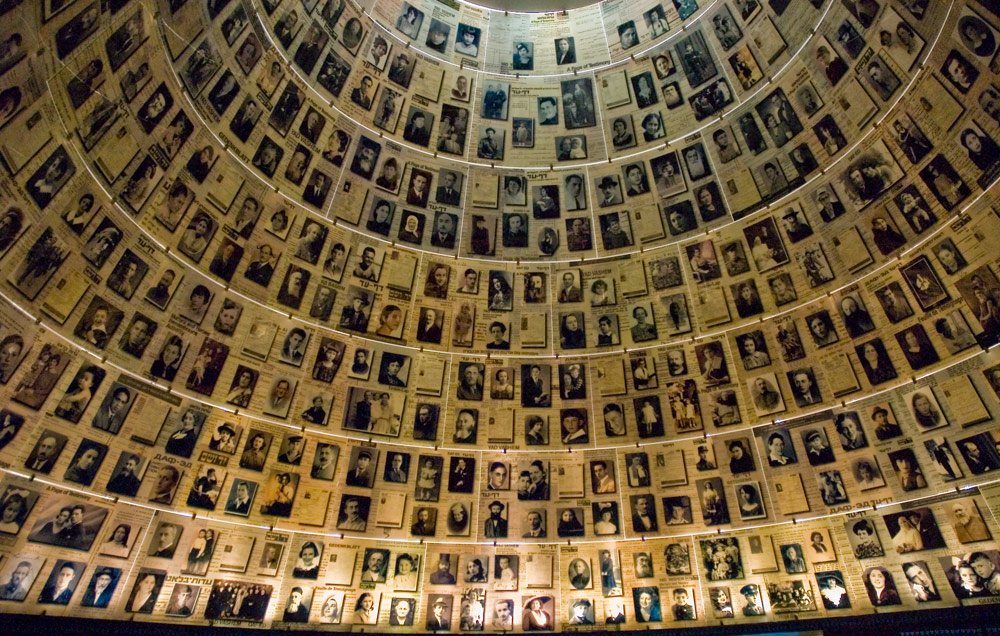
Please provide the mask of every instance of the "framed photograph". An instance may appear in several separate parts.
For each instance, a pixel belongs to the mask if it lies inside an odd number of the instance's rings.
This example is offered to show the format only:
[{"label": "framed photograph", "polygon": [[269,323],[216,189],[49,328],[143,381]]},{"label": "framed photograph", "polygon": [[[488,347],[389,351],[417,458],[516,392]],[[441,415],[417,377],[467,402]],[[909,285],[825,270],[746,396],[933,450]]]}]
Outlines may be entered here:
[{"label": "framed photograph", "polygon": [[949,300],[950,296],[946,288],[938,276],[929,259],[926,255],[921,255],[900,268],[900,271],[922,310],[927,311]]}]

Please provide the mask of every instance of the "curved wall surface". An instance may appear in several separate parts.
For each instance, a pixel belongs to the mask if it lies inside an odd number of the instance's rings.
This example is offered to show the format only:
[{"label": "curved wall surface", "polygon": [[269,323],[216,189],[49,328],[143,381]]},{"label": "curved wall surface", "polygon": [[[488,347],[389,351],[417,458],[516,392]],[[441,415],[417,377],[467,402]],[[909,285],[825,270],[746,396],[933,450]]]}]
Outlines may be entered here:
[{"label": "curved wall surface", "polygon": [[1000,230],[1000,11],[980,0],[733,0],[609,1],[553,13],[517,13],[456,1],[252,0],[7,0],[0,13],[0,611],[166,623],[395,631],[565,631],[617,623],[627,628],[701,626],[979,605],[1000,599],[1000,487],[1000,285],[996,245]]}]

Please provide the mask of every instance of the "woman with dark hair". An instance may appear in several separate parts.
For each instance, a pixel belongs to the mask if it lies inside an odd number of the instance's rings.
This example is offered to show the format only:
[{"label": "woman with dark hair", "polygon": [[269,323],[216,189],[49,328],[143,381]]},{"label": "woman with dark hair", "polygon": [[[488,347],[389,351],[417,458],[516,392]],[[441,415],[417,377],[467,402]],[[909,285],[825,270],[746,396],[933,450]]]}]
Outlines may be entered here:
[{"label": "woman with dark hair", "polygon": [[901,604],[900,599],[895,587],[891,574],[883,567],[879,566],[875,566],[867,570],[864,574],[864,581],[871,603],[876,606],[895,605]]},{"label": "woman with dark hair", "polygon": [[575,537],[584,536],[585,531],[583,526],[572,509],[565,509],[560,512],[560,517],[557,528],[558,537]]},{"label": "woman with dark hair", "polygon": [[423,295],[430,297],[443,299],[447,298],[448,284],[450,276],[450,269],[447,265],[440,263],[436,263],[429,267]]},{"label": "woman with dark hair", "polygon": [[181,337],[175,334],[171,334],[160,350],[160,354],[153,363],[153,367],[150,371],[154,377],[163,379],[170,383],[177,375],[177,370],[181,363],[181,355],[184,351],[184,342]]},{"label": "woman with dark hair", "polygon": [[101,554],[125,558],[128,557],[130,549],[128,543],[131,531],[131,527],[127,524],[119,524],[111,534],[106,542],[101,546],[100,551]]},{"label": "woman with dark hair", "polygon": [[187,409],[181,416],[181,426],[168,439],[165,444],[165,450],[169,453],[187,458],[192,454],[199,432],[197,428],[197,416],[195,411],[191,409]]},{"label": "woman with dark hair", "polygon": [[986,170],[995,165],[1000,158],[1000,146],[989,137],[978,133],[971,128],[966,128],[962,133],[960,138],[962,144],[967,150],[969,157],[980,170]]},{"label": "woman with dark hair", "polygon": [[207,237],[212,224],[210,218],[204,214],[196,214],[183,234],[177,248],[183,253],[193,258],[199,258],[207,247],[209,239]]},{"label": "woman with dark hair", "polygon": [[531,445],[546,445],[545,437],[542,431],[544,424],[544,420],[540,417],[536,415],[531,415],[526,423],[526,444]]},{"label": "woman with dark hair", "polygon": [[871,341],[857,348],[863,367],[869,380],[872,385],[880,384],[896,378],[897,374],[891,361],[884,347],[876,346],[876,341]]},{"label": "woman with dark hair", "polygon": [[320,566],[320,551],[315,543],[311,541],[307,541],[301,546],[295,568],[293,570],[293,577],[300,578],[315,579],[318,577]]},{"label": "woman with dark hair", "polygon": [[817,531],[813,531],[810,536],[810,544],[814,552],[818,554],[823,554],[829,552],[829,548],[825,545],[825,539],[822,533]]},{"label": "woman with dark hair", "polygon": [[889,222],[883,216],[875,216],[872,221],[872,233],[874,241],[880,252],[885,256],[906,243],[905,237],[895,229],[889,225]]},{"label": "woman with dark hair", "polygon": [[340,369],[342,349],[337,342],[331,340],[323,345],[317,358],[313,371],[313,378],[320,381],[328,383],[332,382],[337,372]]},{"label": "woman with dark hair", "polygon": [[354,611],[356,622],[373,625],[377,623],[378,612],[373,595],[369,592],[364,592],[359,597],[356,603]]},{"label": "woman with dark hair", "polygon": [[738,314],[741,318],[752,316],[763,312],[763,307],[759,296],[754,286],[751,282],[747,281],[738,285],[735,302]]},{"label": "woman with dark hair", "polygon": [[250,438],[240,460],[240,467],[258,471],[262,470],[266,457],[266,452],[264,449],[267,444],[266,439],[263,434],[258,432]]},{"label": "woman with dark hair", "polygon": [[744,485],[739,488],[739,497],[740,515],[744,518],[752,518],[760,516],[764,514],[764,510],[759,498],[757,491],[751,485]]},{"label": "woman with dark hair", "polygon": [[370,218],[365,225],[368,230],[387,237],[391,228],[391,215],[392,209],[390,203],[386,201],[379,201],[374,207]]},{"label": "woman with dark hair", "polygon": [[512,290],[509,284],[503,276],[495,275],[491,277],[489,295],[490,300],[489,305],[489,309],[493,311],[500,310],[509,310],[513,301]]}]

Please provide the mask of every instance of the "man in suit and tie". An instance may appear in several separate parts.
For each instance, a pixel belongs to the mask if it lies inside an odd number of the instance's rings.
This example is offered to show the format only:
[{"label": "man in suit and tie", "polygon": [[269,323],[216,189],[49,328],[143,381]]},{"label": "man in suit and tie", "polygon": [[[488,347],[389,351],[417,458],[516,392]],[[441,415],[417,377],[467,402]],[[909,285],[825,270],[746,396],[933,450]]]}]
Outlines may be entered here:
[{"label": "man in suit and tie", "polygon": [[63,445],[58,438],[53,435],[44,435],[37,444],[32,454],[25,463],[26,468],[46,474],[50,472],[56,461]]},{"label": "man in suit and tie", "polygon": [[404,139],[418,145],[426,147],[429,143],[429,132],[426,127],[426,117],[425,113],[421,111],[417,111],[412,116],[404,131]]},{"label": "man in suit and tie", "polygon": [[372,78],[366,75],[362,79],[358,88],[352,89],[351,100],[366,110],[370,109],[372,104],[371,89],[373,82]]},{"label": "man in suit and tie", "polygon": [[372,486],[371,464],[372,456],[370,452],[366,450],[362,450],[357,457],[356,467],[349,472],[347,478],[347,486],[370,487]]},{"label": "man in suit and tie", "polygon": [[912,311],[904,299],[897,295],[897,291],[890,285],[877,292],[882,306],[887,317],[893,323],[898,322],[912,315]]},{"label": "man in suit and tie", "polygon": [[137,473],[141,460],[137,455],[129,455],[125,461],[120,471],[109,480],[107,487],[107,491],[117,494],[129,496],[134,496],[138,490],[140,484],[140,480]]},{"label": "man in suit and tie", "polygon": [[655,508],[648,496],[640,495],[635,497],[632,503],[633,507],[632,523],[634,531],[638,533],[642,533],[654,531],[658,529],[658,525],[655,512]]},{"label": "man in suit and tie", "polygon": [[410,184],[407,193],[406,199],[407,203],[421,207],[426,207],[429,194],[428,188],[430,179],[428,173],[420,171],[416,171],[411,175]]},{"label": "man in suit and tie", "polygon": [[523,536],[525,538],[546,538],[546,531],[541,512],[533,510],[528,512],[526,517],[527,525],[527,529]]},{"label": "man in suit and tie", "polygon": [[329,189],[330,179],[323,173],[315,169],[310,178],[309,183],[303,195],[303,199],[307,202],[317,207],[322,207]]},{"label": "man in suit and tie", "polygon": [[230,122],[230,129],[237,138],[244,142],[248,139],[257,121],[259,114],[259,108],[256,102],[252,99],[248,99]]},{"label": "man in suit and tie", "polygon": [[600,207],[608,207],[621,204],[622,200],[617,180],[610,176],[606,176],[597,184],[602,194],[599,204]]},{"label": "man in suit and tie", "polygon": [[92,426],[101,430],[116,434],[120,429],[127,412],[127,407],[131,399],[131,394],[129,390],[123,386],[119,386],[113,393],[110,400],[106,400],[99,411],[94,417],[92,421]]},{"label": "man in suit and tie", "polygon": [[329,444],[319,444],[317,448],[316,456],[314,460],[314,464],[311,470],[311,477],[318,479],[328,480],[332,480],[334,476],[336,461],[336,455],[333,445]]},{"label": "man in suit and tie", "polygon": [[564,198],[567,211],[578,211],[587,209],[586,196],[583,187],[583,177],[578,174],[571,174],[566,177],[564,181],[565,185],[565,193]]},{"label": "man in suit and tie", "polygon": [[831,200],[831,194],[825,189],[821,189],[817,194],[817,200],[821,207],[820,212],[821,217],[825,222],[829,222],[844,214],[845,210],[844,205],[838,200]]},{"label": "man in suit and tie", "polygon": [[171,559],[174,555],[177,545],[177,526],[169,523],[161,523],[157,533],[156,543],[150,546],[149,556],[154,557]]},{"label": "man in suit and tie", "polygon": [[458,399],[471,400],[483,400],[483,384],[481,370],[479,365],[475,363],[469,363],[462,372],[462,378],[457,393]]},{"label": "man in suit and tie", "polygon": [[924,602],[940,600],[940,596],[933,581],[921,563],[916,562],[904,564],[904,572],[911,587],[911,589],[917,601]]},{"label": "man in suit and tie", "polygon": [[395,453],[393,456],[387,469],[385,477],[386,481],[396,483],[405,483],[407,479],[407,474],[402,468],[404,461],[403,453]]},{"label": "man in suit and tie", "polygon": [[236,485],[236,497],[226,507],[226,512],[242,515],[248,515],[250,510],[251,503],[250,498],[250,489],[248,483],[244,481],[238,481]]},{"label": "man in suit and tie", "polygon": [[91,584],[85,593],[81,601],[81,605],[86,607],[107,608],[114,592],[114,587],[112,583],[114,579],[114,572],[109,568],[99,568],[95,573]]},{"label": "man in suit and tie", "polygon": [[799,407],[804,407],[822,402],[822,397],[810,372],[804,369],[790,373],[796,402]]},{"label": "man in suit and tie", "polygon": [[[438,212],[435,218],[434,225],[434,230],[431,236],[431,245],[451,249],[455,248],[455,227],[456,221],[454,216],[445,212]],[[445,177],[446,181],[450,173],[446,173]],[[456,198],[456,206],[459,200]],[[440,202],[440,192],[438,201]]]},{"label": "man in suit and tie", "polygon": [[436,596],[432,604],[431,610],[427,618],[426,625],[427,631],[450,631],[450,605],[447,601],[447,597],[441,596]]},{"label": "man in suit and tie", "polygon": [[75,585],[77,577],[76,567],[73,563],[65,562],[58,570],[54,577],[50,577],[50,581],[44,588],[38,599],[38,603],[47,603],[64,605],[68,604],[75,590]]},{"label": "man in suit and tie", "polygon": [[440,204],[456,206],[460,204],[460,193],[455,187],[457,179],[456,173],[448,171],[443,173],[442,178],[442,184],[436,189],[436,202]]},{"label": "man in suit and tie", "polygon": [[607,461],[599,460],[592,463],[593,479],[593,490],[595,494],[607,494],[615,492],[615,483],[614,479],[609,473],[607,467]]}]

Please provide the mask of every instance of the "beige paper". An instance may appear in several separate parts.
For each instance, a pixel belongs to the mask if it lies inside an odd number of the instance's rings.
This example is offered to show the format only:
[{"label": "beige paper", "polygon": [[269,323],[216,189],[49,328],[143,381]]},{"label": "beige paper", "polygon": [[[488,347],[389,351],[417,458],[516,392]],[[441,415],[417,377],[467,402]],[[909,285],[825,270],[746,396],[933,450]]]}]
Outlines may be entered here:
[{"label": "beige paper", "polygon": [[810,507],[799,472],[774,476],[772,478],[777,496],[778,503],[781,513],[785,515],[790,515],[809,511]]},{"label": "beige paper", "polygon": [[387,255],[382,270],[386,276],[384,281],[385,285],[391,289],[408,293],[412,291],[414,277],[418,264],[418,258],[410,251],[390,250]]},{"label": "beige paper", "polygon": [[526,312],[522,314],[521,320],[520,331],[521,345],[526,348],[538,348],[545,347],[547,343],[547,327],[548,319],[547,312]]},{"label": "beige paper", "polygon": [[377,512],[375,522],[375,526],[397,528],[402,527],[403,520],[406,508],[406,494],[398,492],[382,492],[379,497]]},{"label": "beige paper", "polygon": [[316,526],[323,526],[326,520],[326,516],[329,505],[330,492],[324,488],[301,488],[295,502],[296,509],[294,515],[297,521],[303,525]]},{"label": "beige paper", "polygon": [[49,285],[49,291],[43,301],[41,308],[43,312],[61,325],[64,323],[77,304],[90,287],[89,280],[81,273],[77,271],[64,271],[65,276],[61,278],[53,285]]},{"label": "beige paper", "polygon": [[234,533],[227,538],[221,550],[222,556],[219,563],[219,569],[222,571],[242,573],[246,571],[250,556],[253,549],[255,540],[254,537],[242,534]]},{"label": "beige paper", "polygon": [[956,423],[963,427],[985,421],[990,419],[990,415],[974,385],[968,375],[961,375],[941,383],[939,387],[941,394],[948,405]]},{"label": "beige paper", "polygon": [[549,554],[529,554],[526,558],[526,568],[527,586],[530,588],[552,588],[553,557]]}]

